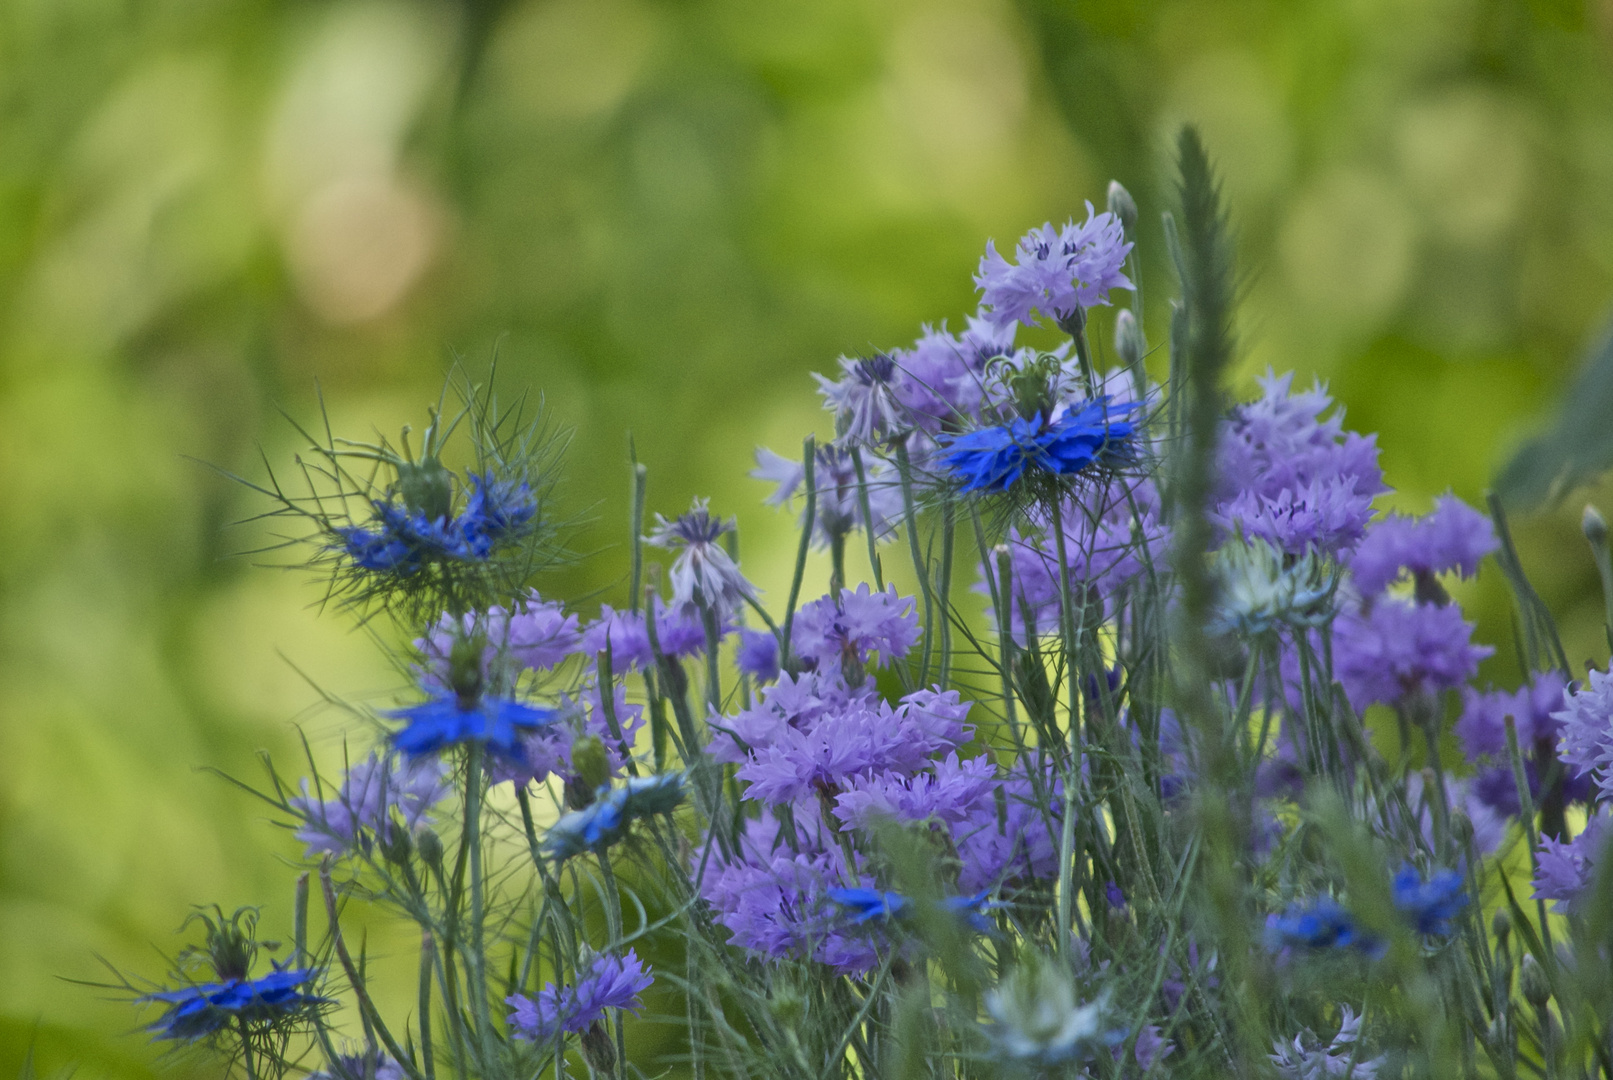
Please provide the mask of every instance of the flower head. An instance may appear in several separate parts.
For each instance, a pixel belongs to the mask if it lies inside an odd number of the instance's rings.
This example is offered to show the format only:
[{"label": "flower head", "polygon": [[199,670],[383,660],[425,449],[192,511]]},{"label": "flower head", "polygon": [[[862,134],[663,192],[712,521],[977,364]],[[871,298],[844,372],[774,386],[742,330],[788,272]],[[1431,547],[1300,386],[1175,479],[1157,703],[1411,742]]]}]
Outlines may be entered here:
[{"label": "flower head", "polygon": [[1038,1064],[1052,1064],[1081,1056],[1103,1046],[1111,1046],[1123,1039],[1125,1033],[1108,1027],[1105,1022],[1106,1003],[1103,998],[1078,1006],[1074,983],[1069,971],[1052,961],[1038,958],[1020,964],[996,987],[985,994],[985,1005],[996,1024],[995,1035],[1006,1056]]},{"label": "flower head", "polygon": [[1613,798],[1613,676],[1603,671],[1590,671],[1587,682],[1566,694],[1562,710],[1551,715],[1562,724],[1558,753],[1564,761],[1578,770],[1581,775],[1593,774],[1604,798]]},{"label": "flower head", "polygon": [[1267,917],[1266,934],[1268,946],[1274,948],[1297,947],[1320,949],[1353,947],[1371,951],[1377,942],[1357,926],[1352,916],[1332,898],[1322,897],[1308,905],[1292,904],[1283,915],[1272,914]]},{"label": "flower head", "polygon": [[792,651],[819,672],[835,673],[873,661],[881,664],[904,656],[920,636],[913,597],[899,597],[893,584],[880,592],[872,592],[865,581],[856,590],[842,589],[839,597],[827,596],[799,608],[792,630]]},{"label": "flower head", "polygon": [[277,970],[257,979],[235,978],[216,983],[201,984],[150,993],[136,1000],[143,1002],[157,1002],[166,1006],[162,1016],[147,1027],[160,1039],[195,1041],[229,1027],[263,1030],[287,1021],[304,1018],[329,1001],[307,990],[318,974],[314,969]]},{"label": "flower head", "polygon": [[1223,545],[1214,555],[1214,566],[1219,590],[1211,627],[1220,632],[1257,636],[1281,627],[1312,627],[1325,624],[1333,615],[1332,597],[1337,583],[1337,572],[1322,558],[1310,551],[1292,561],[1262,539],[1246,542],[1234,539]]},{"label": "flower head", "polygon": [[[852,451],[837,444],[818,446],[814,453],[814,483],[816,506],[813,541],[821,549],[855,529],[871,527],[876,540],[888,536],[902,512],[900,488],[890,464],[874,458],[864,458],[863,480],[859,480]],[[783,506],[804,484],[805,470],[801,461],[788,459],[763,447],[756,450],[757,467],[749,476],[777,484],[775,492],[765,500],[770,505]],[[862,502],[865,481],[869,521],[865,523]]]},{"label": "flower head", "polygon": [[391,735],[392,745],[412,759],[435,753],[455,744],[473,742],[484,743],[490,751],[504,757],[515,757],[519,754],[518,737],[521,732],[537,730],[555,722],[557,714],[551,709],[535,707],[506,699],[481,696],[472,699],[448,692],[417,705],[388,712],[389,717],[406,721],[404,728]]},{"label": "flower head", "polygon": [[1425,881],[1415,868],[1406,865],[1396,873],[1391,883],[1392,900],[1397,910],[1411,921],[1417,933],[1427,935],[1448,935],[1451,931],[1451,921],[1466,907],[1468,900],[1462,875],[1456,871],[1447,869],[1437,871]]},{"label": "flower head", "polygon": [[1571,910],[1581,901],[1596,872],[1596,866],[1613,831],[1609,826],[1613,819],[1608,812],[1604,811],[1591,817],[1579,835],[1568,841],[1542,835],[1538,857],[1538,871],[1534,881],[1534,898],[1555,900],[1560,910]]},{"label": "flower head", "polygon": [[1124,229],[1118,217],[1107,212],[1097,215],[1089,202],[1087,220],[1079,226],[1072,220],[1057,230],[1049,223],[1028,232],[1017,244],[1014,263],[1007,262],[989,241],[974,279],[994,322],[1004,324],[1016,321],[1035,326],[1034,311],[1062,321],[1078,307],[1084,308],[1107,303],[1110,289],[1133,287],[1122,268],[1133,244],[1124,240]]},{"label": "flower head", "polygon": [[593,803],[582,809],[569,812],[551,827],[545,841],[545,848],[551,857],[561,860],[592,850],[602,850],[622,838],[633,821],[657,814],[671,813],[684,797],[683,776],[680,772],[630,779],[618,788],[600,787]]},{"label": "flower head", "polygon": [[1316,1044],[1308,1030],[1295,1037],[1291,1044],[1276,1042],[1270,1058],[1282,1080],[1328,1080],[1333,1077],[1373,1080],[1386,1061],[1385,1055],[1366,1060],[1359,1050],[1361,1017],[1346,1005],[1341,1007],[1340,1027],[1330,1044]]},{"label": "flower head", "polygon": [[1365,594],[1378,593],[1396,580],[1404,569],[1416,576],[1454,571],[1467,578],[1477,573],[1479,562],[1499,546],[1491,520],[1450,494],[1437,500],[1433,511],[1420,519],[1393,514],[1369,529],[1350,559],[1350,571],[1359,589]]},{"label": "flower head", "polygon": [[657,528],[650,534],[649,543],[679,551],[671,570],[672,606],[684,612],[692,612],[704,607],[716,612],[720,620],[756,594],[756,588],[744,578],[738,566],[719,542],[722,535],[733,530],[733,525],[709,514],[708,500],[696,498],[689,512],[669,521],[657,514]]},{"label": "flower head", "polygon": [[1002,425],[979,428],[948,441],[940,461],[960,481],[963,491],[989,490],[1008,491],[1027,473],[1044,477],[1077,475],[1098,462],[1123,458],[1135,426],[1126,417],[1134,405],[1112,405],[1106,396],[1067,409],[1056,419],[1015,417]]},{"label": "flower head", "polygon": [[840,439],[848,443],[870,443],[901,430],[903,409],[896,396],[896,387],[902,376],[896,360],[887,353],[877,353],[867,358],[840,357],[842,376],[838,382],[815,374],[827,407],[836,412],[836,429]]},{"label": "flower head", "polygon": [[653,984],[653,977],[630,947],[622,957],[600,955],[593,960],[587,973],[572,988],[549,984],[533,999],[519,994],[508,997],[505,1002],[514,1010],[507,1018],[514,1037],[541,1043],[551,1040],[561,1031],[579,1034],[604,1017],[606,1009],[615,1008],[637,1013],[642,1007],[641,994]]},{"label": "flower head", "polygon": [[310,795],[307,780],[303,781],[303,795],[287,801],[304,816],[304,824],[296,831],[296,838],[308,845],[306,855],[311,858],[320,853],[345,854],[367,844],[372,834],[384,845],[392,842],[396,829],[411,832],[426,820],[429,809],[449,794],[440,762],[426,757],[402,765],[391,755],[379,755],[373,752],[349,770],[334,798],[322,801]]},{"label": "flower head", "polygon": [[[355,566],[371,571],[413,575],[431,563],[487,561],[498,547],[529,532],[537,511],[536,502],[527,483],[497,480],[492,473],[469,476],[469,494],[464,512],[450,519],[447,512],[448,473],[434,461],[400,468],[399,498],[372,499],[373,518],[369,526],[345,526],[335,529],[342,549]],[[416,488],[430,491],[430,498],[413,495]]]}]

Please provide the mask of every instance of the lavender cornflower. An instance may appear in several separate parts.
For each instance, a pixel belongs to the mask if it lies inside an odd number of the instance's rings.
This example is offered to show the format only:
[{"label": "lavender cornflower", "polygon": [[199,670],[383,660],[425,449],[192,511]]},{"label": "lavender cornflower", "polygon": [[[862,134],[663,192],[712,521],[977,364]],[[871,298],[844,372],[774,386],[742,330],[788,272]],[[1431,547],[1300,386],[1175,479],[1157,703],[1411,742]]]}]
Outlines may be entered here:
[{"label": "lavender cornflower", "polygon": [[1359,1046],[1361,1018],[1346,1005],[1340,1007],[1341,1014],[1338,1032],[1328,1045],[1311,1045],[1306,1037],[1312,1034],[1308,1031],[1296,1036],[1291,1044],[1274,1043],[1274,1051],[1269,1057],[1283,1080],[1328,1080],[1333,1077],[1353,1078],[1357,1080],[1375,1080],[1378,1070],[1386,1063],[1386,1056],[1362,1060]]},{"label": "lavender cornflower", "polygon": [[509,996],[505,1001],[514,1010],[507,1018],[514,1038],[541,1043],[550,1041],[561,1031],[579,1034],[604,1017],[606,1009],[614,1008],[636,1013],[642,1009],[641,994],[653,984],[654,978],[643,965],[632,948],[622,956],[599,955],[593,960],[588,973],[580,978],[574,987],[561,987],[551,983],[538,993],[536,1000],[519,994]]},{"label": "lavender cornflower", "polygon": [[1135,427],[1127,417],[1135,405],[1112,405],[1105,396],[1068,408],[1055,419],[1014,417],[1005,425],[980,428],[947,441],[941,463],[961,482],[962,491],[992,490],[1008,491],[1027,473],[1044,477],[1077,475],[1098,462],[1124,460]]},{"label": "lavender cornflower", "polygon": [[[849,449],[831,444],[817,447],[814,456],[814,482],[816,494],[816,518],[813,535],[815,545],[825,549],[837,538],[869,525],[863,521],[862,497],[854,460]],[[891,534],[902,513],[900,488],[891,466],[881,460],[864,458],[864,468],[869,512],[874,538],[881,539]],[[787,459],[763,447],[756,450],[757,468],[748,474],[753,478],[777,484],[775,492],[764,500],[768,505],[781,506],[788,502],[804,482],[804,465],[799,461]],[[805,525],[803,507],[801,525]]]},{"label": "lavender cornflower", "polygon": [[323,802],[309,794],[308,780],[303,780],[303,795],[287,800],[305,821],[295,834],[297,839],[308,845],[305,854],[308,859],[325,852],[341,856],[368,844],[366,833],[375,834],[383,845],[392,842],[395,829],[411,832],[426,820],[429,809],[449,794],[441,763],[428,757],[401,766],[392,755],[381,756],[373,752],[348,771],[335,798]]},{"label": "lavender cornflower", "polygon": [[1603,798],[1613,798],[1613,677],[1607,672],[1593,670],[1589,673],[1588,682],[1566,694],[1563,709],[1551,715],[1562,724],[1558,753],[1563,760],[1577,769],[1580,774],[1594,776]]},{"label": "lavender cornflower", "polygon": [[407,1075],[399,1063],[388,1054],[378,1049],[371,1049],[360,1052],[339,1054],[331,1063],[333,1069],[315,1072],[308,1075],[308,1080],[348,1080],[406,1080]]},{"label": "lavender cornflower", "polygon": [[1492,648],[1471,643],[1473,628],[1455,605],[1410,603],[1388,596],[1378,598],[1366,613],[1344,612],[1334,621],[1334,648],[1337,677],[1352,704],[1358,711],[1375,702],[1394,704],[1416,694],[1460,688],[1476,675],[1479,662],[1493,652]]},{"label": "lavender cornflower", "polygon": [[388,716],[406,721],[405,727],[391,735],[392,745],[411,759],[438,752],[452,745],[471,742],[483,743],[496,755],[512,758],[519,755],[518,736],[520,732],[537,730],[554,723],[557,718],[555,710],[526,705],[512,700],[478,695],[472,698],[449,691],[417,705],[388,712]]},{"label": "lavender cornflower", "polygon": [[673,591],[672,607],[687,613],[707,608],[717,613],[719,621],[756,594],[756,588],[742,576],[738,566],[718,542],[724,533],[733,531],[733,524],[711,517],[707,500],[696,498],[688,512],[670,521],[657,514],[657,526],[648,539],[651,544],[678,551],[670,574]]},{"label": "lavender cornflower", "polygon": [[912,423],[933,435],[943,430],[952,431],[979,419],[984,398],[986,370],[995,359],[1013,354],[1016,322],[998,325],[986,317],[970,316],[963,334],[948,334],[944,325],[938,329],[926,326],[911,349],[892,352],[904,376],[894,388]]},{"label": "lavender cornflower", "polygon": [[903,410],[897,398],[895,387],[903,376],[894,358],[885,352],[865,358],[840,357],[842,376],[837,382],[819,374],[814,374],[827,407],[836,413],[837,443],[866,444],[897,433],[904,425],[902,421]]},{"label": "lavender cornflower", "polygon": [[1463,712],[1453,727],[1470,760],[1477,761],[1487,757],[1496,761],[1505,761],[1509,755],[1504,723],[1507,716],[1513,717],[1520,749],[1528,756],[1540,740],[1554,745],[1562,726],[1553,714],[1563,709],[1567,681],[1558,671],[1535,672],[1531,681],[1515,691],[1495,691],[1481,692],[1470,688],[1463,693]]},{"label": "lavender cornflower", "polygon": [[994,322],[1000,325],[1016,321],[1035,326],[1034,310],[1061,322],[1077,309],[1108,303],[1108,291],[1117,288],[1134,288],[1122,269],[1133,244],[1125,241],[1122,223],[1111,213],[1097,214],[1087,202],[1088,220],[1077,226],[1072,219],[1058,231],[1049,223],[1029,232],[1018,242],[1013,265],[1003,258],[989,240],[974,280]]},{"label": "lavender cornflower", "polygon": [[1468,902],[1464,879],[1456,870],[1437,870],[1426,882],[1413,867],[1406,865],[1396,873],[1391,884],[1392,900],[1397,910],[1411,921],[1417,933],[1425,935],[1448,935],[1451,931],[1451,920],[1464,909]]},{"label": "lavender cornflower", "polygon": [[736,660],[736,664],[740,671],[763,683],[777,679],[780,673],[780,662],[777,636],[770,631],[741,630]]},{"label": "lavender cornflower", "polygon": [[1349,566],[1356,584],[1364,595],[1380,592],[1408,570],[1416,577],[1454,571],[1466,579],[1477,573],[1479,561],[1499,547],[1491,519],[1449,494],[1437,500],[1433,511],[1420,519],[1393,514],[1371,528],[1354,551]]},{"label": "lavender cornflower", "polygon": [[430,688],[442,689],[451,685],[451,660],[456,642],[479,635],[486,640],[480,668],[484,686],[503,689],[512,685],[520,670],[550,670],[581,650],[582,638],[576,614],[567,614],[559,602],[544,602],[534,589],[511,612],[496,604],[484,613],[467,613],[458,621],[458,629],[452,616],[444,614],[426,636],[414,642],[423,659],[425,681]]},{"label": "lavender cornflower", "polygon": [[827,596],[799,608],[792,630],[792,651],[819,672],[840,672],[845,666],[859,666],[873,660],[881,664],[904,656],[920,636],[913,597],[899,597],[893,584],[881,592],[873,592],[865,581],[856,590],[842,589],[839,597]]},{"label": "lavender cornflower", "polygon": [[1567,842],[1542,835],[1538,855],[1538,871],[1534,881],[1534,898],[1556,900],[1559,910],[1572,911],[1583,898],[1613,832],[1609,827],[1613,817],[1605,810],[1592,816],[1578,836]]}]

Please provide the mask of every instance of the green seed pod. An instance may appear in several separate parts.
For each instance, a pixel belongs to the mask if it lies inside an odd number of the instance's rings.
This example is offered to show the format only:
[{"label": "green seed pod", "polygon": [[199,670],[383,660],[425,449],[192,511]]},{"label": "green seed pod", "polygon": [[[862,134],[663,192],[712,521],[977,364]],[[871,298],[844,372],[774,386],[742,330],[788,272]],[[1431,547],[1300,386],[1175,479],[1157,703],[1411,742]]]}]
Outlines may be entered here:
[{"label": "green seed pod", "polygon": [[610,774],[609,759],[605,745],[597,736],[587,735],[573,741],[571,752],[572,769],[583,785],[592,790],[608,783]]},{"label": "green seed pod", "polygon": [[415,846],[422,860],[429,866],[437,870],[441,869],[444,850],[443,844],[437,833],[429,827],[422,827],[417,832],[415,838]]}]

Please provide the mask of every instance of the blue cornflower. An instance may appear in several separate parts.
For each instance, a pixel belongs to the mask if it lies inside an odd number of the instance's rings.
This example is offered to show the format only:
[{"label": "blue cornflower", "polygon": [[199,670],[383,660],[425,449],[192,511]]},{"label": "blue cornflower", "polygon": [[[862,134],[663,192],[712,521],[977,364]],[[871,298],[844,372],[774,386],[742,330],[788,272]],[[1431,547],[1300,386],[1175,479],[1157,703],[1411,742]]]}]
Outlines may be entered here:
[{"label": "blue cornflower", "polygon": [[1135,408],[1134,404],[1112,405],[1106,395],[1069,409],[1055,422],[1038,417],[1015,417],[1004,425],[980,428],[951,439],[941,461],[962,483],[962,490],[1009,490],[1027,470],[1054,475],[1076,475],[1101,458],[1114,458],[1126,452],[1125,441],[1134,433],[1134,424],[1126,418]]},{"label": "blue cornflower", "polygon": [[1307,906],[1293,905],[1282,915],[1268,915],[1266,932],[1269,945],[1273,948],[1295,946],[1316,949],[1355,947],[1370,952],[1379,947],[1376,939],[1359,928],[1350,914],[1334,900],[1324,897]]},{"label": "blue cornflower", "polygon": [[605,849],[624,836],[628,825],[634,820],[660,813],[669,813],[680,803],[684,794],[682,773],[671,773],[630,779],[618,788],[600,787],[591,806],[566,813],[550,829],[545,842],[548,853],[558,861],[587,851]]},{"label": "blue cornflower", "polygon": [[531,731],[553,724],[558,717],[554,710],[486,696],[468,698],[448,692],[420,704],[388,713],[393,718],[407,721],[406,726],[391,736],[392,744],[411,759],[440,751],[454,743],[483,742],[492,751],[504,757],[514,757],[520,753],[517,741],[520,731]]},{"label": "blue cornflower", "polygon": [[194,1040],[206,1037],[228,1026],[262,1026],[293,1017],[330,1001],[305,991],[317,974],[314,969],[276,970],[258,979],[231,978],[224,981],[150,993],[135,1000],[142,1002],[161,1002],[168,1006],[162,1017],[147,1028],[162,1039]]},{"label": "blue cornflower", "polygon": [[1392,897],[1395,907],[1412,921],[1418,934],[1445,935],[1451,932],[1451,921],[1468,903],[1462,875],[1455,870],[1438,870],[1425,882],[1413,867],[1405,865],[1397,873],[1392,882]]},{"label": "blue cornflower", "polygon": [[[900,894],[864,887],[850,888],[832,888],[825,891],[829,900],[847,911],[850,924],[859,926],[874,922],[882,922],[911,913],[912,903]],[[983,930],[988,927],[980,911],[988,905],[986,891],[972,896],[951,896],[941,901],[940,906],[947,911],[967,917],[971,926]]]}]

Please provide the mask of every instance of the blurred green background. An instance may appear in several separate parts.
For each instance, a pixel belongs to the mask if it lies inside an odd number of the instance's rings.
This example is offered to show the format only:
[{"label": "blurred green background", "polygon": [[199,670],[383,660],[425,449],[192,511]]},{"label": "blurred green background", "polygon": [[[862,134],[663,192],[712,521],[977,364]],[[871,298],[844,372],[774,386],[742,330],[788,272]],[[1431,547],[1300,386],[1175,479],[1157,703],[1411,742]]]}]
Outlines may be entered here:
[{"label": "blurred green background", "polygon": [[[1167,293],[1157,216],[1167,197],[1169,135],[1184,118],[1200,123],[1226,177],[1246,275],[1243,384],[1268,365],[1328,378],[1357,429],[1379,431],[1395,504],[1422,511],[1446,487],[1475,502],[1500,460],[1548,416],[1613,298],[1613,4],[1546,0],[1023,0],[461,0],[450,2],[202,0],[0,0],[0,1077],[15,1075],[30,1044],[45,1071],[76,1062],[85,1077],[211,1073],[205,1060],[158,1060],[127,1007],[63,978],[97,979],[96,955],[155,976],[190,903],[265,903],[268,927],[285,927],[295,850],[252,803],[197,766],[252,776],[259,747],[297,771],[291,720],[303,719],[319,753],[338,751],[338,728],[296,669],[343,695],[386,695],[399,679],[363,636],[313,610],[309,583],[229,556],[257,536],[224,526],[260,507],[193,458],[262,478],[259,450],[284,467],[296,445],[277,408],[311,421],[317,379],[339,432],[419,424],[453,354],[480,373],[497,348],[505,387],[541,388],[558,421],[576,429],[565,499],[592,522],[577,541],[600,555],[547,584],[553,595],[611,599],[623,589],[627,432],[651,468],[650,508],[672,514],[698,493],[741,519],[746,570],[782,595],[792,521],[759,505],[766,488],[745,477],[757,442],[788,452],[822,420],[808,375],[844,352],[910,343],[923,321],[963,320],[982,244],[1078,211],[1118,176],[1142,204],[1150,337],[1161,342]],[[1577,534],[1577,504],[1519,523],[1526,563],[1563,619],[1573,660],[1605,657],[1591,565]],[[1494,570],[1465,595],[1499,653],[1488,675],[1513,680],[1507,600]]]}]

